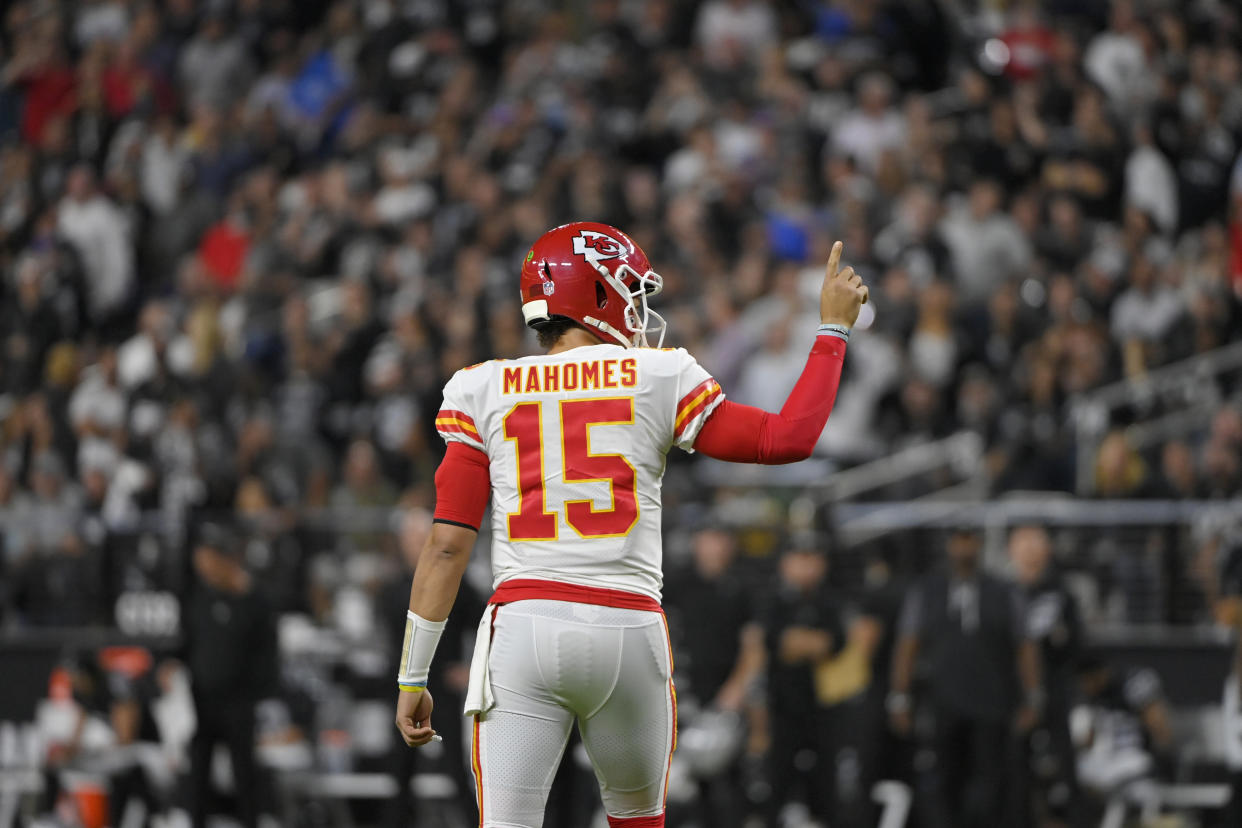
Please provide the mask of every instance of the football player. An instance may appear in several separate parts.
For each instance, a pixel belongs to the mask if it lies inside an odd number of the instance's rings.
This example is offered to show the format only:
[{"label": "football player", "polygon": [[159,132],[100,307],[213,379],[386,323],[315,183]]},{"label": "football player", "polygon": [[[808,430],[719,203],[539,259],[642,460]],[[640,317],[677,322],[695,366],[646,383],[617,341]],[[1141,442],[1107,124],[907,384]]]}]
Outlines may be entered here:
[{"label": "football player", "polygon": [[661,349],[666,323],[647,303],[663,284],[631,237],[610,225],[581,222],[550,229],[527,252],[520,278],[521,310],[547,353],[514,360],[495,360],[457,372],[446,385],[436,425],[448,448],[436,475],[435,525],[414,574],[398,681],[397,726],[408,745],[421,746],[434,738],[432,696],[425,685],[429,667],[491,496],[493,594],[480,625],[464,713],[473,717],[473,762],[481,826],[541,826],[548,790],[575,722],[594,766],[610,827],[663,827],[668,766],[676,742],[676,705],[667,632],[661,606],[661,481],[667,454],[674,446],[731,462],[782,464],[809,458],[833,406],[849,334],[869,291],[850,267],[840,267],[841,243],[831,250],[820,298],[821,326],[800,378],[779,414],[729,402],[717,382],[683,349]]}]

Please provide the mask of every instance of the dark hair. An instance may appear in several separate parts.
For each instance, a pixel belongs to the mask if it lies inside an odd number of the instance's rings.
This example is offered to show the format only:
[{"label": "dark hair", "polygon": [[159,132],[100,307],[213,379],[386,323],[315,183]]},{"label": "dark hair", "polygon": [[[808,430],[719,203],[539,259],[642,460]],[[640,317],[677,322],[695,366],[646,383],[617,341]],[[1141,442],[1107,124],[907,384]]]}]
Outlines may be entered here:
[{"label": "dark hair", "polygon": [[544,349],[551,349],[569,329],[581,327],[578,323],[566,317],[557,316],[539,325],[536,331],[539,344]]},{"label": "dark hair", "polygon": [[1075,666],[1075,670],[1079,676],[1088,675],[1109,669],[1109,662],[1100,654],[1096,652],[1087,652],[1080,655],[1076,661]]}]

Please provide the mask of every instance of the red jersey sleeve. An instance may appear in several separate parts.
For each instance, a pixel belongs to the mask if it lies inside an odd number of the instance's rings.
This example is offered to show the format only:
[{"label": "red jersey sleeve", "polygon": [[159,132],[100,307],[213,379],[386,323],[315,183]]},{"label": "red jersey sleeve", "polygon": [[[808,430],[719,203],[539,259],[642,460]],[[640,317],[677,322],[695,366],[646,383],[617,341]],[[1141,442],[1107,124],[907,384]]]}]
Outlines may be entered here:
[{"label": "red jersey sleeve", "polygon": [[435,474],[436,502],[433,519],[440,522],[444,522],[476,530],[480,527],[490,496],[491,487],[489,462],[486,453],[463,442],[453,441],[448,443],[446,454]]},{"label": "red jersey sleeve", "polygon": [[798,381],[779,413],[772,413],[723,399],[703,426],[694,444],[695,449],[710,457],[731,462],[742,462],[774,465],[796,462],[810,457],[830,414],[838,388],[846,346],[844,339],[823,334],[817,338]]}]

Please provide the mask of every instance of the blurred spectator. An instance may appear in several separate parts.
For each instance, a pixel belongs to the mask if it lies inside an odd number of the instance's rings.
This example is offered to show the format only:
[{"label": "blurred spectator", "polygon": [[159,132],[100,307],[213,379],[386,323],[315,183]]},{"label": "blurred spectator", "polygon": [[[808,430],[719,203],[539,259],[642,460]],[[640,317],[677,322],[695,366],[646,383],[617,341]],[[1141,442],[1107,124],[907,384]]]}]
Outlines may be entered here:
[{"label": "blurred spectator", "polygon": [[1173,234],[1178,226],[1178,217],[1177,179],[1172,165],[1156,145],[1151,128],[1147,123],[1141,123],[1134,130],[1134,147],[1127,161],[1125,170],[1126,188],[1125,207],[1136,209],[1150,216],[1156,227],[1164,234]]},{"label": "blurred spectator", "polygon": [[[1112,307],[1111,326],[1113,336],[1127,348],[1133,343],[1156,344],[1166,337],[1183,312],[1182,299],[1174,289],[1169,286],[1159,284],[1155,264],[1144,256],[1137,260],[1130,275],[1130,286],[1119,295]],[[1146,365],[1145,358],[1141,364]]]},{"label": "blurred spectator", "polygon": [[[382,476],[376,452],[371,442],[366,440],[356,440],[350,445],[346,458],[342,484],[332,493],[331,506],[340,515],[361,514],[375,514],[374,510],[388,509],[396,504],[396,493]],[[369,552],[377,550],[383,541],[382,535],[369,532],[355,532],[351,537],[356,551]]]},{"label": "blurred spectator", "polygon": [[983,539],[976,531],[964,528],[953,531],[947,541],[947,567],[924,578],[909,590],[901,613],[888,705],[893,727],[900,733],[910,733],[913,726],[916,663],[921,654],[926,666],[926,707],[933,720],[930,744],[935,756],[934,767],[919,769],[929,778],[919,786],[928,794],[922,806],[930,825],[942,826],[993,826],[999,813],[1016,820],[1023,811],[1015,796],[1012,742],[1015,726],[1023,736],[1035,725],[1043,706],[1038,648],[1028,631],[1025,606],[1015,588],[983,572],[979,558]]},{"label": "blurred spectator", "polygon": [[710,0],[701,6],[696,24],[696,42],[704,50],[706,62],[712,67],[723,70],[738,69],[739,65],[756,59],[762,50],[775,44],[778,32],[776,17],[771,7],[763,0]]},{"label": "blurred spectator", "polygon": [[[1231,796],[1221,823],[1227,825],[1242,819],[1242,636],[1235,641],[1232,670],[1226,678],[1222,702],[1225,764],[1230,773]],[[1242,614],[1235,609],[1233,616],[1229,621],[1235,630],[1242,629]]]},{"label": "blurred spectator", "polygon": [[835,743],[828,719],[817,700],[814,682],[814,666],[843,647],[845,634],[838,604],[825,592],[829,561],[818,538],[799,538],[782,554],[779,563],[779,581],[774,592],[766,598],[758,616],[762,619],[767,653],[767,687],[771,742],[769,750],[770,818],[773,822],[798,802],[816,819],[831,820]]},{"label": "blurred spectator", "polygon": [[1195,461],[1191,448],[1185,442],[1173,440],[1165,444],[1161,452],[1161,467],[1160,496],[1169,499],[1186,499],[1195,497],[1200,494]]},{"label": "blurred spectator", "polygon": [[886,701],[889,695],[893,653],[906,586],[898,571],[891,548],[872,552],[867,556],[863,576],[863,587],[855,608],[857,616],[849,631],[850,644],[861,648],[866,657],[866,684],[863,697],[842,716],[842,732],[859,757],[858,801],[840,816],[843,825],[870,825],[876,823],[871,796],[876,782],[909,778],[909,744],[889,727]]},{"label": "blurred spectator", "polygon": [[941,232],[950,251],[957,289],[964,302],[979,303],[1007,280],[1022,275],[1030,260],[1029,243],[1013,220],[1002,211],[1002,191],[995,181],[984,179],[972,184],[968,197],[952,208],[941,224]]},{"label": "blurred spectator", "polygon": [[31,492],[14,503],[16,522],[23,525],[26,531],[21,534],[25,544],[18,551],[38,557],[54,558],[50,550],[65,541],[67,550],[78,548],[71,537],[79,518],[81,507],[80,492],[67,477],[64,465],[53,451],[41,451],[32,460],[30,474]]},{"label": "blurred spectator", "polygon": [[1084,67],[1089,77],[1107,92],[1114,107],[1119,111],[1132,111],[1144,104],[1153,84],[1148,68],[1144,39],[1150,39],[1151,35],[1137,19],[1135,5],[1131,0],[1114,0],[1110,5],[1109,27],[1092,39],[1084,54]]},{"label": "blurred spectator", "polygon": [[261,782],[255,758],[255,703],[275,691],[277,664],[275,621],[269,604],[240,562],[240,541],[220,525],[203,526],[193,552],[193,564],[198,580],[185,613],[183,648],[192,683],[197,724],[190,750],[190,808],[195,828],[205,827],[209,815],[216,812],[212,795],[213,757],[217,744],[228,746],[237,816],[246,828],[255,828],[261,807]]},{"label": "blurred spectator", "polygon": [[[679,698],[706,709],[741,715],[752,690],[764,667],[763,629],[755,619],[755,602],[748,587],[737,572],[735,539],[728,533],[717,528],[697,531],[691,540],[692,564],[684,571],[670,573],[666,581],[664,603],[670,616],[670,630],[673,634]],[[744,788],[738,763],[733,760],[725,772],[698,781],[699,806],[697,812],[702,823],[729,828],[740,826],[746,811],[740,798]]]},{"label": "blurred spectator", "polygon": [[185,44],[179,62],[178,71],[188,104],[193,107],[202,106],[223,107],[229,104],[237,90],[244,89],[251,73],[250,60],[242,40],[230,31],[224,7],[216,4],[209,4],[194,37]]},{"label": "blurred spectator", "polygon": [[892,108],[893,86],[888,76],[876,73],[863,76],[858,83],[858,108],[844,115],[834,132],[833,151],[854,161],[865,174],[876,174],[882,155],[899,150],[905,137],[905,125],[902,116]]},{"label": "blurred spectator", "polygon": [[1078,771],[1079,781],[1085,790],[1102,799],[1155,777],[1167,778],[1172,770],[1173,737],[1168,706],[1159,677],[1153,670],[1144,668],[1119,670],[1098,656],[1086,656],[1078,667],[1081,701]]},{"label": "blurred spectator", "polygon": [[[154,703],[158,696],[151,654],[144,649],[135,647],[109,647],[96,654],[84,654],[73,662],[71,670],[75,701],[82,707],[83,715],[96,717],[110,727],[113,741],[108,747],[113,761],[103,766],[108,781],[110,825],[121,825],[129,812],[131,821],[139,813],[150,815],[163,813],[170,802],[174,779],[161,751],[161,736],[154,714]],[[82,745],[70,745],[66,759],[72,759]],[[90,761],[77,763],[77,767],[92,768]]]},{"label": "blurred spectator", "polygon": [[1083,623],[1076,598],[1065,585],[1054,560],[1051,539],[1044,527],[1030,525],[1016,527],[1010,532],[1008,544],[1009,555],[1025,605],[1026,636],[1039,644],[1046,701],[1041,721],[1025,740],[1024,751],[1029,758],[1035,796],[1027,799],[1037,810],[1036,825],[1044,818],[1074,825],[1080,819],[1074,749],[1070,734],[1070,714],[1076,694],[1075,669],[1079,660],[1084,636]]},{"label": "blurred spectator", "polygon": [[13,578],[13,603],[21,618],[32,627],[77,628],[106,624],[111,620],[104,599],[104,562],[97,550],[90,547],[79,537],[62,525],[58,530],[61,535],[55,543],[41,546],[37,553],[23,561]]},{"label": "blurred spectator", "polygon": [[90,312],[97,325],[109,324],[131,299],[135,281],[133,243],[130,225],[117,205],[97,190],[94,171],[87,165],[78,165],[70,171],[66,185],[66,196],[58,208],[58,228],[80,257],[87,275],[89,290]]},{"label": "blurred spectator", "polygon": [[1095,471],[1096,494],[1103,498],[1126,498],[1141,497],[1149,493],[1151,483],[1147,466],[1142,457],[1131,448],[1125,434],[1120,431],[1114,431],[1105,438],[1100,445],[1096,460]]}]

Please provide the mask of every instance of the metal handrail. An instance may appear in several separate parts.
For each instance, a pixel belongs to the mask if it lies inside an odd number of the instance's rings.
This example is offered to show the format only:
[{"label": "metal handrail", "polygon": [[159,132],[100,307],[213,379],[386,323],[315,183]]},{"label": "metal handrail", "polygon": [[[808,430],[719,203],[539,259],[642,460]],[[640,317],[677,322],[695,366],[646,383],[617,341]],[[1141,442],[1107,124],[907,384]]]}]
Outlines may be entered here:
[{"label": "metal handrail", "polygon": [[1111,407],[1133,402],[1143,395],[1149,395],[1167,389],[1175,389],[1184,385],[1190,375],[1215,374],[1242,367],[1242,341],[1215,349],[1147,372],[1137,377],[1123,379],[1076,395],[1072,404],[1101,405]]},{"label": "metal handrail", "polygon": [[834,513],[842,532],[896,531],[921,528],[947,528],[960,525],[985,526],[1000,524],[1007,525],[1030,521],[1053,525],[1092,526],[1120,525],[1147,526],[1194,522],[1202,520],[1242,520],[1242,500],[1221,501],[1197,500],[1084,500],[1054,496],[1050,497],[1026,497],[994,501],[952,502],[928,500],[874,504],[852,503],[839,505]]},{"label": "metal handrail", "polygon": [[973,431],[962,431],[945,438],[906,448],[888,456],[833,474],[824,484],[830,498],[838,501],[851,499],[864,492],[875,490],[943,467],[952,467],[959,470],[963,477],[972,478],[982,471],[983,439]]},{"label": "metal handrail", "polygon": [[[1069,408],[1077,441],[1076,474],[1076,489],[1081,494],[1091,494],[1095,455],[1102,436],[1107,429],[1112,410],[1126,404],[1137,405],[1147,404],[1160,395],[1185,391],[1191,408],[1208,409],[1221,403],[1219,392],[1215,385],[1201,382],[1205,378],[1242,368],[1242,342],[1238,342],[1155,369],[1136,377],[1128,378],[1078,394],[1071,398]],[[1161,418],[1163,427],[1178,422],[1173,419],[1179,411]],[[1148,428],[1133,436],[1148,439],[1154,432]],[[1194,400],[1194,396],[1201,396],[1206,392],[1206,398]]]}]

